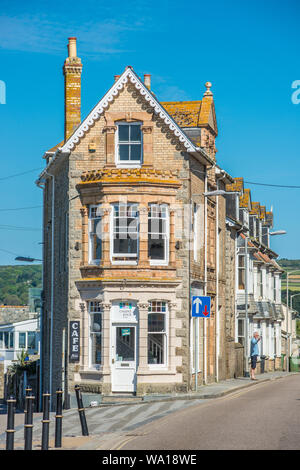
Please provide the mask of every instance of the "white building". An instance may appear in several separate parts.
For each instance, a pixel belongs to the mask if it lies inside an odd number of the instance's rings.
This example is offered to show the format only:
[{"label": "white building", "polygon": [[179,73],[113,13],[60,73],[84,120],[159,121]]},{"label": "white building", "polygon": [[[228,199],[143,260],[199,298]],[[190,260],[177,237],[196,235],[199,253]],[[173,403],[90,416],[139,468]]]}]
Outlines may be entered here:
[{"label": "white building", "polygon": [[7,369],[13,362],[18,360],[18,356],[23,350],[27,352],[28,356],[36,355],[40,355],[40,343],[39,320],[38,318],[27,319],[29,320],[18,321],[11,323],[0,324],[0,360],[4,362],[4,374],[7,370]]}]

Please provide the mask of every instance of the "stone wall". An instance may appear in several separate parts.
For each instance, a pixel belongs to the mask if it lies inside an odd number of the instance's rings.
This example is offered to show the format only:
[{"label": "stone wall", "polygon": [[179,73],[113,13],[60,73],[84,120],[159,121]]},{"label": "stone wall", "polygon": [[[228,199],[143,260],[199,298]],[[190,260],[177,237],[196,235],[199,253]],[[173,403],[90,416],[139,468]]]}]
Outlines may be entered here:
[{"label": "stone wall", "polygon": [[29,306],[0,306],[0,324],[12,323],[27,320],[32,318],[36,314],[29,311]]}]

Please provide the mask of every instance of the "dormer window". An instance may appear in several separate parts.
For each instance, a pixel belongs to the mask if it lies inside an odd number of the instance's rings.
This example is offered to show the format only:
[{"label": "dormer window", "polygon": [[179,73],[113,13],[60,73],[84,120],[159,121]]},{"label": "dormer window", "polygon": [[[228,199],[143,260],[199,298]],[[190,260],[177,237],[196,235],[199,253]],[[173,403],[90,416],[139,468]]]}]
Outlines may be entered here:
[{"label": "dormer window", "polygon": [[141,122],[127,123],[129,122],[119,122],[117,126],[117,146],[116,151],[117,161],[117,165],[123,166],[139,166],[142,162],[142,141]]}]

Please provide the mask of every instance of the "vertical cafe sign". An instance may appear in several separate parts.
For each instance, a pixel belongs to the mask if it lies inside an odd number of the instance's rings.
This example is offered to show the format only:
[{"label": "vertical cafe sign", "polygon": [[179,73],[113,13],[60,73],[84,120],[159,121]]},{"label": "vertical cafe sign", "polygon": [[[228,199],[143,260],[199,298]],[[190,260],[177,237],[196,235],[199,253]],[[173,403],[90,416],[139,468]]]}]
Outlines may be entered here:
[{"label": "vertical cafe sign", "polygon": [[70,321],[70,345],[69,358],[70,362],[79,362],[80,356],[80,321]]}]

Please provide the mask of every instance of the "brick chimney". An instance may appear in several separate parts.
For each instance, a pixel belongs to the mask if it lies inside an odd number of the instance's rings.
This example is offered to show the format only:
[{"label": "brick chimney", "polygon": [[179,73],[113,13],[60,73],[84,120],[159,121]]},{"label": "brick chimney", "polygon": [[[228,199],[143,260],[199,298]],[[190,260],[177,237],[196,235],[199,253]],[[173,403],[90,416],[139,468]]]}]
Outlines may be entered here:
[{"label": "brick chimney", "polygon": [[65,126],[64,135],[65,141],[70,137],[79,125],[81,121],[81,76],[82,68],[81,59],[77,57],[76,38],[70,36],[68,46],[68,56],[64,62],[63,71],[65,79]]}]

